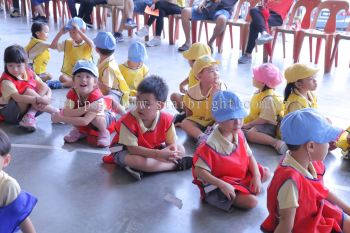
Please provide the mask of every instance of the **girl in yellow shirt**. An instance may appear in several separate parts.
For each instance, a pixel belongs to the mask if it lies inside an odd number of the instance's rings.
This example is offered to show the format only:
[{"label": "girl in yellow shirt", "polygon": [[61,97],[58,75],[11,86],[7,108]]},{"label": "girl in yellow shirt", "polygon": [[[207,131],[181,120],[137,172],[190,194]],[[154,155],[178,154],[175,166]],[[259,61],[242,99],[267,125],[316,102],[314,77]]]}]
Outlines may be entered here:
[{"label": "girl in yellow shirt", "polygon": [[250,103],[250,113],[244,120],[244,124],[243,129],[247,130],[246,135],[247,139],[252,142],[274,147],[279,154],[283,154],[287,151],[287,147],[285,143],[277,138],[278,124],[283,115],[283,100],[274,90],[282,81],[282,75],[277,67],[270,63],[267,63],[253,69],[253,85],[258,88],[257,92],[253,96]]}]

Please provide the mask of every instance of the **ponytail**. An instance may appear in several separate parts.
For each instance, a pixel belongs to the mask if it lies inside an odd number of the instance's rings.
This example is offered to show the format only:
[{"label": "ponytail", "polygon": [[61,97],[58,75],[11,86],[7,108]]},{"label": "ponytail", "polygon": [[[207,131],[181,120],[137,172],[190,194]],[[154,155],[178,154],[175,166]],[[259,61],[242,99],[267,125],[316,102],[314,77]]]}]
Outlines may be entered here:
[{"label": "ponytail", "polygon": [[289,96],[290,96],[290,95],[292,91],[295,87],[295,83],[294,82],[292,83],[288,83],[286,87],[285,86],[284,95],[284,101],[287,101]]}]

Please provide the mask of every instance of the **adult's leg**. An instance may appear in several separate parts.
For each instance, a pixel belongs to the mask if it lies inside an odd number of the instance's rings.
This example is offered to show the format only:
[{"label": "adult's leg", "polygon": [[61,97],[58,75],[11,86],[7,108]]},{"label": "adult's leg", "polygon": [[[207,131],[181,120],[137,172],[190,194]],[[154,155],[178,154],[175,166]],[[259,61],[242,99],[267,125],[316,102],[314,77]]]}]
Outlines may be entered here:
[{"label": "adult's leg", "polygon": [[260,9],[256,8],[252,8],[250,11],[250,13],[252,20],[250,24],[250,29],[249,33],[248,42],[246,50],[246,54],[251,54],[255,46],[255,42],[260,32],[266,31],[265,22],[264,18],[260,11]]},{"label": "adult's leg", "polygon": [[12,1],[13,5],[13,10],[15,10],[19,11],[19,0],[14,0]]},{"label": "adult's leg", "polygon": [[186,39],[185,44],[189,46],[191,45],[191,35],[190,37],[191,29],[191,22],[192,12],[192,8],[184,8],[181,12],[181,16],[182,24],[185,36]]},{"label": "adult's leg", "polygon": [[68,7],[71,15],[72,17],[76,17],[77,15],[77,11],[75,5],[75,0],[67,0]]},{"label": "adult's leg", "polygon": [[215,18],[216,23],[213,34],[209,41],[208,40],[208,44],[212,49],[212,45],[214,41],[218,36],[222,35],[222,34],[226,28],[226,24],[229,17],[230,17],[230,13],[225,10],[219,10],[215,15],[216,20]]},{"label": "adult's leg", "polygon": [[182,10],[178,5],[165,1],[158,1],[155,6],[156,6],[157,9],[159,9],[159,15],[157,19],[156,26],[156,36],[161,36],[161,32],[163,31],[164,23],[164,17],[175,14],[181,14],[181,10]]}]

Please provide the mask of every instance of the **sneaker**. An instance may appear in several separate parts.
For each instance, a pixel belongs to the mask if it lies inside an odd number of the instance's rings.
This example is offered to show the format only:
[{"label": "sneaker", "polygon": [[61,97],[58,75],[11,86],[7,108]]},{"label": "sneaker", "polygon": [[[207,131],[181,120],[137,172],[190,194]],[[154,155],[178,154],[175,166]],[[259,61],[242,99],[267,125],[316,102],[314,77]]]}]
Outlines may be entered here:
[{"label": "sneaker", "polygon": [[109,155],[102,156],[104,157],[102,159],[103,163],[110,164],[115,164],[114,160],[114,156],[111,154]]},{"label": "sneaker", "polygon": [[176,170],[178,171],[182,171],[192,168],[193,159],[194,158],[190,156],[186,156],[184,157],[180,158],[182,159],[177,160],[178,163],[176,165]]},{"label": "sneaker", "polygon": [[146,46],[149,47],[153,47],[161,45],[161,39],[156,37],[151,40],[147,42],[146,41]]},{"label": "sneaker", "polygon": [[62,83],[58,80],[50,80],[46,82],[46,83],[50,89],[61,89],[62,87]]},{"label": "sneaker", "polygon": [[178,49],[179,52],[183,52],[188,50],[190,46],[191,45],[187,45],[186,43],[184,44],[180,47]]},{"label": "sneaker", "polygon": [[99,133],[99,135],[97,139],[97,146],[101,148],[104,148],[109,146],[110,144],[110,133],[107,131],[105,134]]},{"label": "sneaker", "polygon": [[19,17],[21,17],[21,15],[19,11],[20,10],[14,10],[10,13],[10,17],[14,18]]},{"label": "sneaker", "polygon": [[36,123],[35,116],[32,114],[25,114],[22,119],[19,123],[20,126],[24,128],[29,132],[34,132],[36,129]]},{"label": "sneaker", "polygon": [[127,166],[125,167],[124,167],[127,172],[132,176],[139,181],[141,180],[143,176],[143,172],[136,170],[133,169]]},{"label": "sneaker", "polygon": [[180,123],[186,118],[186,114],[184,110],[183,112],[181,112],[177,114],[173,117],[173,123],[175,124]]},{"label": "sneaker", "polygon": [[125,24],[123,25],[126,27],[132,29],[137,27],[137,24],[132,20],[134,19],[129,19],[131,18],[127,19]]},{"label": "sneaker", "polygon": [[64,141],[67,143],[71,143],[76,142],[81,139],[86,137],[87,136],[86,134],[81,132],[75,127],[65,136],[64,137]]},{"label": "sneaker", "polygon": [[144,27],[138,31],[135,32],[136,35],[140,37],[144,37],[149,35],[149,28],[148,27]]},{"label": "sneaker", "polygon": [[269,34],[262,34],[261,36],[256,39],[256,45],[261,45],[269,42],[273,40],[273,36]]},{"label": "sneaker", "polygon": [[250,64],[252,61],[252,57],[247,55],[248,54],[245,54],[241,56],[238,60],[238,64]]},{"label": "sneaker", "polygon": [[115,32],[114,35],[115,38],[117,43],[125,41],[124,40],[122,33],[118,32]]},{"label": "sneaker", "polygon": [[35,22],[40,22],[47,23],[48,21],[46,17],[44,16],[36,15],[38,16],[36,16],[31,19]]}]

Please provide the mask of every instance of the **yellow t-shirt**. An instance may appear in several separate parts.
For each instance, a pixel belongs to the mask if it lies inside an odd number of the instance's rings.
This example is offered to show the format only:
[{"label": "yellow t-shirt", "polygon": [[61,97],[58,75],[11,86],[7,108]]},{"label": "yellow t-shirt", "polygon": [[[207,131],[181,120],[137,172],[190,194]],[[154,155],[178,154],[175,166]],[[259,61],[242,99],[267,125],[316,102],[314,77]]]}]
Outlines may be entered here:
[{"label": "yellow t-shirt", "polygon": [[45,43],[45,41],[32,37],[28,45],[24,48],[28,55],[29,61],[31,63],[33,63],[33,68],[35,73],[39,75],[40,74],[46,73],[47,69],[47,65],[50,59],[50,54],[49,50],[50,44]]},{"label": "yellow t-shirt", "polygon": [[[296,208],[299,206],[298,201],[298,190],[296,186],[296,185],[292,179],[288,179],[280,188],[278,192],[278,196],[277,197],[279,209]],[[282,165],[286,166],[290,166],[297,170],[298,172],[307,177],[311,179],[313,179],[317,178],[317,174],[314,167],[312,163],[310,163],[308,169],[306,169],[301,165],[291,156],[289,150],[286,155],[286,156],[282,162]]]},{"label": "yellow t-shirt", "polygon": [[129,98],[130,90],[123,76],[120,71],[118,66],[113,56],[111,56],[102,61],[99,61],[98,65],[99,75],[99,82],[103,83],[106,86],[112,89],[120,91],[123,95],[122,96],[122,105],[126,106],[129,102]]},{"label": "yellow t-shirt", "polygon": [[17,198],[21,191],[20,187],[16,180],[3,171],[0,171],[0,207],[3,207],[8,205],[14,201]]},{"label": "yellow t-shirt", "polygon": [[193,70],[194,69],[191,69],[188,76],[189,83],[188,84],[188,88],[190,88],[197,84],[198,84],[199,81],[198,80],[195,76]]},{"label": "yellow t-shirt", "polygon": [[64,56],[63,63],[61,70],[62,73],[70,77],[72,77],[73,68],[77,61],[80,60],[87,60],[92,61],[92,49],[89,45],[89,44],[84,41],[83,40],[80,44],[76,44],[73,40],[69,39],[66,40],[62,42],[63,43],[58,44],[57,49],[59,52],[64,52]]},{"label": "yellow t-shirt", "polygon": [[[18,89],[17,91],[15,84],[8,80],[3,80],[1,83],[1,90],[2,98],[5,104],[7,104],[13,94],[18,93]],[[25,74],[18,76],[17,79],[22,80],[28,80],[28,78],[27,73],[23,73]],[[40,77],[36,76],[35,79],[38,86],[38,83],[43,84],[45,84],[44,83]]]},{"label": "yellow t-shirt", "polygon": [[[213,131],[209,136],[206,142],[209,146],[219,153],[224,156],[226,155],[230,155],[237,147],[239,139],[238,138],[238,134],[230,135],[230,138],[225,138],[221,133],[217,125],[214,129]],[[208,171],[209,172],[211,172],[211,170],[207,164],[205,163],[203,159],[199,158],[198,157],[197,163],[196,161],[195,167],[199,167]],[[252,156],[252,152],[246,140],[245,139],[244,145],[247,152],[249,156]]]},{"label": "yellow t-shirt", "polygon": [[140,83],[147,75],[149,71],[148,67],[144,64],[140,67],[136,69],[132,69],[128,67],[127,62],[122,64],[121,65],[120,63],[119,68],[125,80],[129,87],[130,91],[130,96],[136,96],[137,88]]},{"label": "yellow t-shirt", "polygon": [[[138,146],[138,138],[123,124],[121,124],[120,133],[121,137],[119,137],[119,141],[118,143],[128,146]],[[152,124],[150,128],[146,128],[143,123],[143,122],[138,115],[135,109],[131,111],[131,113],[137,120],[143,133],[147,131],[151,131],[155,129],[159,120],[160,114],[160,112],[158,111],[155,119]],[[171,144],[175,143],[177,139],[176,132],[174,124],[173,123],[166,133],[166,144]]]},{"label": "yellow t-shirt", "polygon": [[[211,112],[212,102],[212,97],[211,88],[207,93],[203,94],[201,91],[200,87],[200,83],[198,83],[198,84],[190,88],[189,89],[185,95],[183,99],[184,104],[187,109],[189,109],[192,113],[193,114],[185,119],[187,119],[197,123],[202,126],[206,127],[214,123],[214,119]],[[222,83],[220,85],[220,89],[222,90],[226,90],[226,86]]]},{"label": "yellow t-shirt", "polygon": [[315,94],[312,92],[311,91],[307,92],[307,98],[303,95],[296,89],[294,89],[291,93],[286,102],[286,113],[284,114],[287,114],[294,111],[306,108],[317,108],[317,100]]}]

